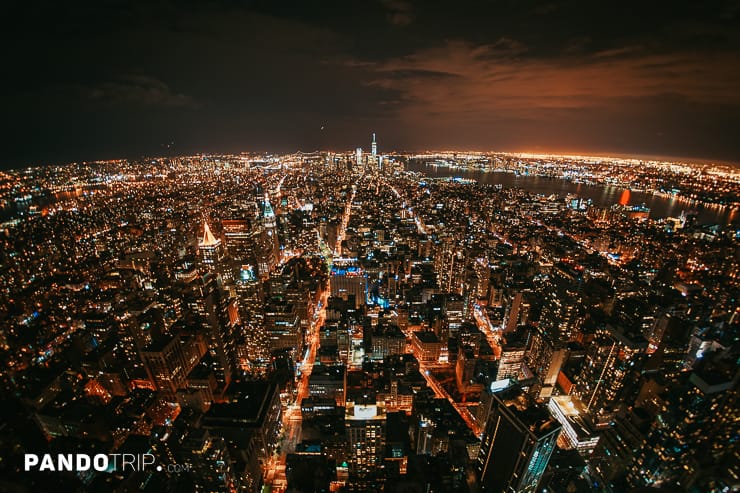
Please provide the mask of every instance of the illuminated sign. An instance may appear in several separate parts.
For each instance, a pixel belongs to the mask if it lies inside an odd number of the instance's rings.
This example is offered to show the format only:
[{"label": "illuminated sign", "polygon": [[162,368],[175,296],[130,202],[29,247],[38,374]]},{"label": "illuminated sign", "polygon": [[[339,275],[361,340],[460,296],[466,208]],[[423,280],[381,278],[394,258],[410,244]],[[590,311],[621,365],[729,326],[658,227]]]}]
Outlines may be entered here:
[{"label": "illuminated sign", "polygon": [[354,405],[354,419],[370,419],[375,418],[378,414],[377,409],[377,405]]},{"label": "illuminated sign", "polygon": [[490,387],[490,391],[493,393],[500,391],[506,388],[510,385],[511,381],[511,379],[507,378],[504,379],[495,381],[491,383]]}]

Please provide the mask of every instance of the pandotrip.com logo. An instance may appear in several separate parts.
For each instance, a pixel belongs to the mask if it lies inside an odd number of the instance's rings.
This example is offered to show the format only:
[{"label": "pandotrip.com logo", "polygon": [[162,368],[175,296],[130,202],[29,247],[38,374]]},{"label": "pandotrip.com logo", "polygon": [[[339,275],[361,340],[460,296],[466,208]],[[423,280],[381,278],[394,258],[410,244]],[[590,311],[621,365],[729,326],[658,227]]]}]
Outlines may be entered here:
[{"label": "pandotrip.com logo", "polygon": [[36,454],[26,453],[24,457],[24,470],[28,472],[84,472],[88,471],[107,472],[137,472],[141,471],[154,472],[160,472],[164,471],[176,473],[189,471],[191,467],[187,464],[158,464],[155,455],[147,453],[139,454],[120,453],[98,454],[71,453],[67,454]]}]

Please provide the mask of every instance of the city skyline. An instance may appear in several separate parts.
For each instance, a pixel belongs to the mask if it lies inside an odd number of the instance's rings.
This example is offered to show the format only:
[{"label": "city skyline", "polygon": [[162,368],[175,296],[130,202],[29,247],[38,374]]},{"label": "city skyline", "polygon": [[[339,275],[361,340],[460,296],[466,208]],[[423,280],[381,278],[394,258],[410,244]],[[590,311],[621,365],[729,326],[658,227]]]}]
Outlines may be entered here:
[{"label": "city skyline", "polygon": [[[406,149],[386,149],[383,154],[398,155],[407,155],[424,154],[435,155],[474,154],[485,155],[498,154],[533,158],[537,157],[541,158],[586,159],[643,161],[665,163],[672,163],[699,167],[704,166],[725,166],[731,168],[740,168],[740,161],[669,155],[588,151],[586,152],[569,151],[529,150],[512,150],[476,148],[422,148],[410,150]],[[55,161],[31,163],[2,169],[10,171],[43,166],[87,165],[103,162],[130,161],[134,162],[143,159],[164,159],[191,156],[248,155],[269,155],[330,153],[341,154],[350,151],[350,145],[346,148],[306,149],[297,149],[286,152],[272,152],[268,150],[258,150],[244,149],[231,152],[215,151],[196,151],[191,153],[171,155],[165,154],[153,154],[118,156],[106,158],[95,158],[66,161]],[[362,147],[363,152],[369,151],[371,147],[366,148]]]}]

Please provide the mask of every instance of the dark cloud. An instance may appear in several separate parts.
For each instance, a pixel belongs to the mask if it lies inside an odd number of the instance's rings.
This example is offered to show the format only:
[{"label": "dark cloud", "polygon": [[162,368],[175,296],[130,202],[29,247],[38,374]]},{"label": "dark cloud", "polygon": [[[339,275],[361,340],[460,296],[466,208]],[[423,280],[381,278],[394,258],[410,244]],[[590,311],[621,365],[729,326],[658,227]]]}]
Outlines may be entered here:
[{"label": "dark cloud", "polygon": [[490,44],[485,44],[478,46],[475,50],[475,56],[478,58],[493,58],[512,57],[522,55],[528,51],[527,46],[523,43],[517,40],[505,36],[498,39],[494,42]]},{"label": "dark cloud", "polygon": [[[372,80],[369,84],[375,84],[392,87],[394,83],[383,83],[390,79],[399,81],[403,84],[422,79],[434,84],[438,83],[445,79],[452,79],[460,77],[460,75],[446,71],[422,69],[419,68],[388,68],[394,65],[385,65],[381,66],[375,65],[375,70],[383,74],[383,79]],[[402,92],[404,90],[400,85],[398,91]],[[415,64],[409,63],[410,67]]]},{"label": "dark cloud", "polygon": [[144,76],[128,76],[116,81],[109,81],[93,87],[80,87],[82,97],[93,103],[103,106],[113,106],[124,105],[139,106],[197,108],[201,105],[191,97],[174,91],[165,83],[155,78]]},{"label": "dark cloud", "polygon": [[412,4],[404,0],[383,0],[383,4],[388,9],[387,20],[393,25],[402,27],[411,24],[414,20]]}]

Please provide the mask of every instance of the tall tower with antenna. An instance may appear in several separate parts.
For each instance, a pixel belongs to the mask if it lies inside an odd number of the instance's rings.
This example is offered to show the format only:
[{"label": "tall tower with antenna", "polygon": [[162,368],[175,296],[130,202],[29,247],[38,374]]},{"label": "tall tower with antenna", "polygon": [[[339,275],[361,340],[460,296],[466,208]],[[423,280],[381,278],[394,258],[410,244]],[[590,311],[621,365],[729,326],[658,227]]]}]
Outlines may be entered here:
[{"label": "tall tower with antenna", "polygon": [[276,216],[269,199],[269,195],[265,192],[261,219],[262,223],[262,228],[260,254],[259,266],[258,267],[259,273],[263,280],[269,276],[269,272],[280,260],[280,246],[277,229]]},{"label": "tall tower with antenna", "polygon": [[377,156],[377,148],[376,135],[374,132],[372,135],[371,154],[373,157]]}]

